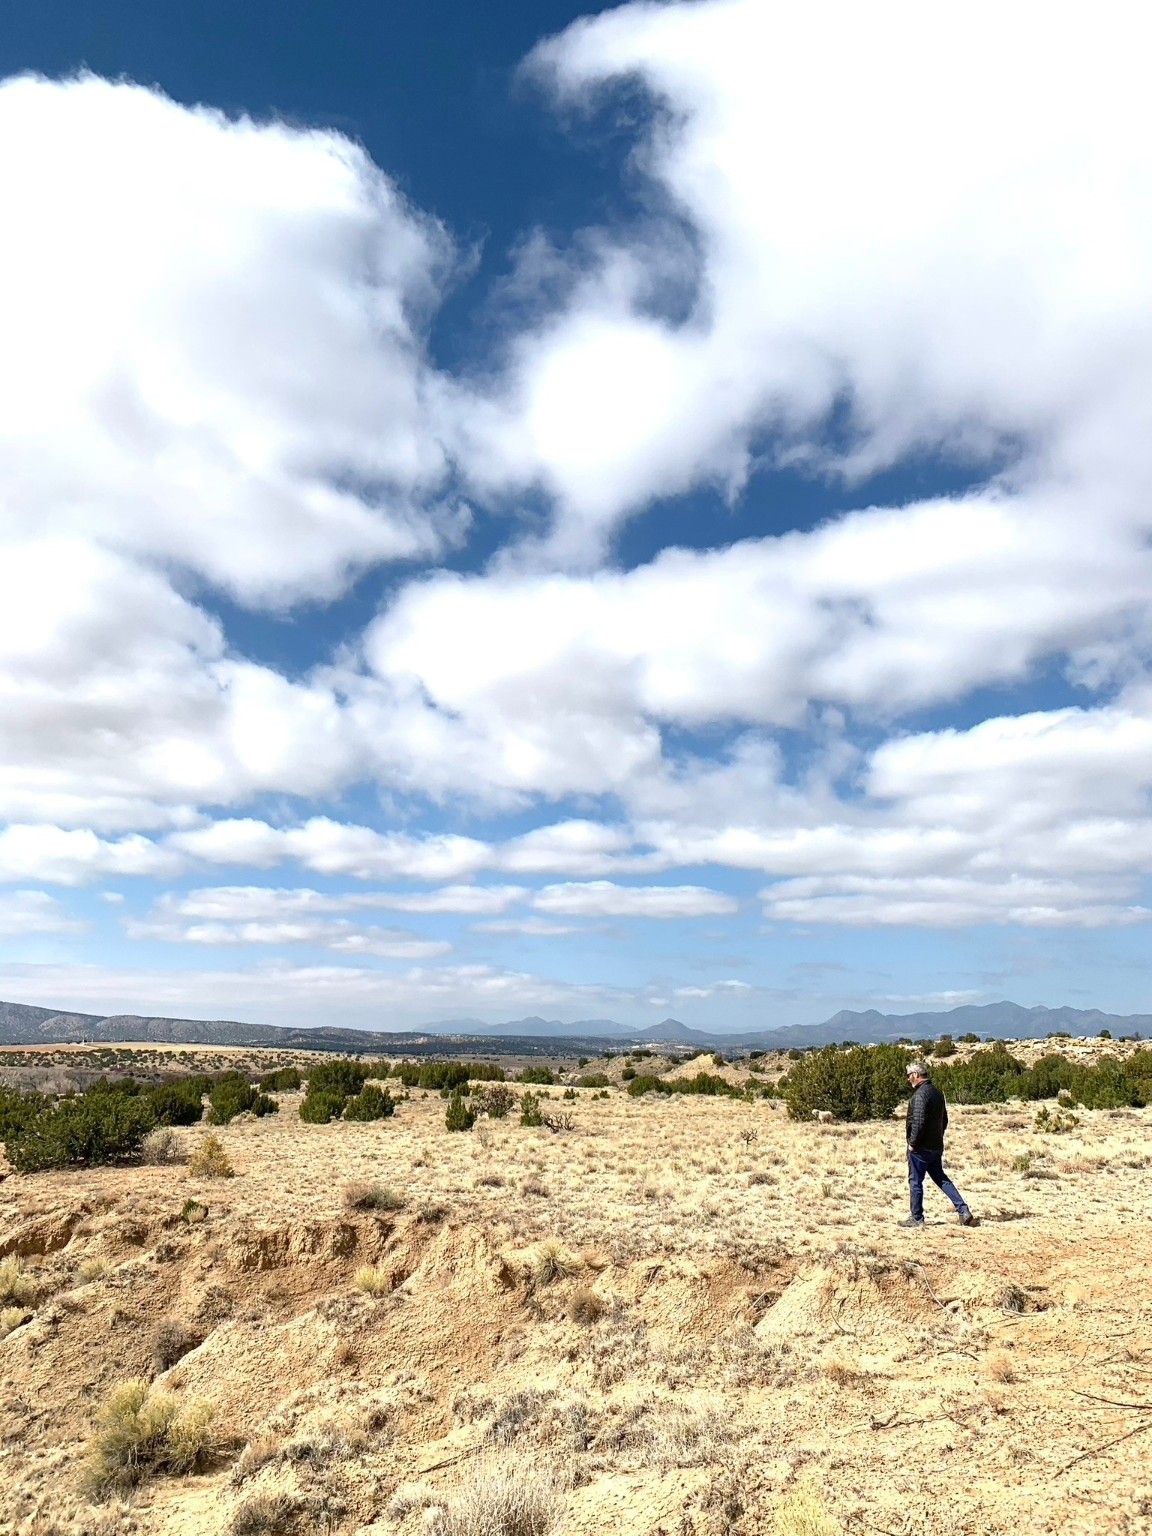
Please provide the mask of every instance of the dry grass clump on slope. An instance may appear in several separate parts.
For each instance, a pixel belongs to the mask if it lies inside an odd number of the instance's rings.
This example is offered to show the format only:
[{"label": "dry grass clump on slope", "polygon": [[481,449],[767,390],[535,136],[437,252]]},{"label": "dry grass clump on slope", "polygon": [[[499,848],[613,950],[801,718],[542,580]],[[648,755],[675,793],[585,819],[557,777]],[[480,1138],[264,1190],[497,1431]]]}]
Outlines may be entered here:
[{"label": "dry grass clump on slope", "polygon": [[218,1136],[214,1133],[209,1133],[189,1161],[189,1172],[193,1177],[208,1178],[230,1178],[234,1176],[235,1170]]},{"label": "dry grass clump on slope", "polygon": [[466,1477],[462,1477],[447,1504],[438,1508],[430,1527],[431,1536],[547,1536],[557,1528],[563,1511],[563,1499],[554,1475],[547,1466],[511,1457],[490,1459],[469,1469]]},{"label": "dry grass clump on slope", "polygon": [[201,1470],[215,1449],[210,1426],[215,1414],[210,1404],[198,1403],[186,1404],[172,1392],[152,1392],[144,1379],[131,1379],[113,1389],[98,1412],[84,1476],[85,1487],[97,1496],[130,1488],[156,1473],[182,1475]]}]

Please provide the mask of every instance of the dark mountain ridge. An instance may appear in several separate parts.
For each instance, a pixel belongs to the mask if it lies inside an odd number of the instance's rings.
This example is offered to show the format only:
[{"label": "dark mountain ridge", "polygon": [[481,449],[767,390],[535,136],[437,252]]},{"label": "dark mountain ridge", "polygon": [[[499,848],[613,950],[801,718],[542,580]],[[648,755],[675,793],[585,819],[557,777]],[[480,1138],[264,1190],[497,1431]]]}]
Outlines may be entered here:
[{"label": "dark mountain ridge", "polygon": [[453,1044],[476,1049],[540,1053],[546,1043],[562,1044],[568,1051],[601,1050],[607,1045],[671,1043],[705,1050],[778,1049],[816,1046],[848,1039],[871,1044],[972,1033],[988,1038],[1040,1038],[1063,1030],[1074,1035],[1097,1035],[1106,1028],[1114,1035],[1152,1034],[1152,1014],[1119,1016],[1092,1009],[1026,1007],[1008,1001],[905,1014],[842,1010],[821,1023],[735,1033],[690,1027],[672,1018],[637,1030],[604,1018],[567,1023],[533,1016],[496,1025],[468,1019],[442,1021],[421,1030],[365,1030],[328,1026],[298,1028],[223,1020],[197,1020],[125,1014],[103,1016],[0,1001],[0,1046],[80,1043],[168,1043],[342,1051],[360,1053],[403,1050],[421,1053]]}]

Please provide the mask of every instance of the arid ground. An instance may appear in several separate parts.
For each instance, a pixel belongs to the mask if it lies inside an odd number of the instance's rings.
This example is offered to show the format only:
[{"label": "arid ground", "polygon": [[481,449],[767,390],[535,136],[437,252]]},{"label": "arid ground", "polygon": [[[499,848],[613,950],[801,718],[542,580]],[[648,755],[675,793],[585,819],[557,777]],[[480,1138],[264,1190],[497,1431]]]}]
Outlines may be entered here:
[{"label": "arid ground", "polygon": [[[235,1177],[193,1177],[186,1162],[209,1128],[179,1130],[182,1162],[7,1177],[0,1188],[0,1312],[0,1531],[5,1536],[299,1532],[500,1536],[483,1511],[512,1486],[531,1507],[511,1536],[551,1529],[573,1536],[830,1536],[1152,1532],[1152,1110],[1086,1112],[1062,1135],[1037,1133],[1032,1105],[954,1108],[949,1162],[981,1225],[963,1230],[931,1187],[926,1230],[907,1233],[902,1126],[895,1120],[858,1126],[793,1123],[775,1102],[674,1097],[642,1100],[549,1088],[546,1110],[571,1112],[572,1129],[522,1128],[515,1115],[451,1135],[440,1096],[413,1092],[390,1121],[302,1125],[291,1093],[275,1118],[239,1121],[218,1131]],[[186,1413],[211,1408],[207,1466],[190,1476],[162,1470],[99,1497],[84,1491],[102,1404],[127,1379]]]}]

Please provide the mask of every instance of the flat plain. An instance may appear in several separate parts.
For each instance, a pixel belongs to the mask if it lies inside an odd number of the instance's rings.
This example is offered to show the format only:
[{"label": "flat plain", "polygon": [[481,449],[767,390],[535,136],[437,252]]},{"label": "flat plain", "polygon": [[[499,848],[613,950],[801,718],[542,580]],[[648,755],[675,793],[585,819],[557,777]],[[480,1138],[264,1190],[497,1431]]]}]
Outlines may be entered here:
[{"label": "flat plain", "polygon": [[[0,1301],[0,1531],[5,1536],[239,1536],[259,1532],[474,1536],[754,1536],[959,1536],[1152,1532],[1152,1110],[1085,1111],[1059,1136],[1036,1131],[1034,1104],[953,1107],[948,1164],[981,1223],[965,1230],[930,1186],[926,1229],[907,1232],[902,1128],[897,1120],[852,1125],[791,1122],[779,1103],[681,1096],[638,1099],[561,1086],[536,1091],[572,1128],[522,1127],[514,1114],[449,1134],[442,1097],[414,1090],[388,1121],[301,1124],[298,1094],[281,1094],[278,1116],[236,1121],[216,1132],[235,1176],[194,1177],[186,1161],[210,1132],[204,1125],[175,1132],[177,1162],[7,1177],[0,1185]],[[165,1469],[94,1497],[85,1479],[110,1393],[132,1379],[146,1396],[207,1420],[210,1452],[194,1475]]]}]

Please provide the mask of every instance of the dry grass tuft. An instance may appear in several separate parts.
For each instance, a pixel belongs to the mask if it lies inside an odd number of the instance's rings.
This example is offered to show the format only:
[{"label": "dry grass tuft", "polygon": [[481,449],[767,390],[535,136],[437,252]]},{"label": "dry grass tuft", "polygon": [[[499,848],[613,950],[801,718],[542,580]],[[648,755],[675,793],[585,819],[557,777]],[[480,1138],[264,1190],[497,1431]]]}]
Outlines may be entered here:
[{"label": "dry grass tuft", "polygon": [[97,1496],[134,1487],[146,1478],[159,1473],[184,1475],[201,1469],[214,1450],[210,1427],[215,1409],[204,1403],[184,1404],[173,1392],[150,1393],[148,1382],[132,1378],[113,1389],[98,1412],[83,1479],[86,1490]]},{"label": "dry grass tuft", "polygon": [[1002,1384],[1010,1384],[1018,1380],[1017,1365],[1008,1350],[998,1350],[989,1354],[985,1363],[986,1372],[992,1380]]},{"label": "dry grass tuft", "polygon": [[5,1338],[16,1329],[30,1320],[33,1314],[25,1308],[20,1306],[11,1306],[0,1309],[0,1339]]},{"label": "dry grass tuft", "polygon": [[158,1372],[168,1370],[201,1342],[201,1338],[184,1324],[174,1319],[162,1319],[157,1324],[152,1336],[152,1356],[154,1367]]},{"label": "dry grass tuft", "polygon": [[353,1279],[354,1286],[363,1293],[376,1297],[389,1293],[392,1288],[392,1275],[390,1271],[382,1267],[367,1265],[358,1268]]},{"label": "dry grass tuft", "polygon": [[524,1461],[502,1458],[475,1466],[444,1508],[438,1510],[431,1526],[432,1536],[548,1536],[558,1525],[563,1509],[563,1502],[554,1478],[547,1468]]},{"label": "dry grass tuft", "polygon": [[824,1364],[824,1376],[835,1385],[844,1388],[857,1388],[867,1385],[870,1379],[867,1373],[862,1371],[848,1360],[837,1355]]},{"label": "dry grass tuft", "polygon": [[234,1466],[231,1475],[231,1480],[234,1485],[238,1485],[257,1474],[261,1469],[280,1458],[282,1448],[280,1439],[265,1435],[256,1437],[245,1446]]},{"label": "dry grass tuft", "polygon": [[403,1209],[406,1203],[403,1197],[390,1187],[377,1182],[355,1181],[345,1186],[343,1197],[345,1208],[350,1211],[368,1211],[397,1212]]},{"label": "dry grass tuft", "polygon": [[233,1514],[229,1529],[231,1536],[280,1536],[296,1528],[301,1510],[301,1501],[287,1490],[261,1490],[247,1496],[238,1504]]},{"label": "dry grass tuft", "polygon": [[606,1311],[606,1302],[588,1287],[581,1287],[574,1292],[570,1301],[568,1311],[572,1322],[589,1325],[600,1319]]},{"label": "dry grass tuft", "polygon": [[193,1177],[210,1178],[229,1178],[234,1176],[235,1170],[229,1159],[219,1138],[213,1133],[209,1133],[189,1160],[189,1172]]},{"label": "dry grass tuft", "polygon": [[333,1352],[333,1362],[339,1369],[354,1366],[359,1362],[359,1353],[354,1342],[349,1339],[342,1339],[337,1344]]},{"label": "dry grass tuft", "polygon": [[24,1306],[34,1302],[39,1289],[35,1278],[25,1272],[23,1262],[19,1257],[10,1256],[0,1261],[0,1302],[18,1306]]},{"label": "dry grass tuft", "polygon": [[841,1536],[842,1527],[828,1511],[821,1496],[815,1489],[805,1486],[783,1495],[776,1508],[773,1536]]},{"label": "dry grass tuft", "polygon": [[507,1269],[514,1277],[532,1284],[543,1286],[578,1273],[582,1267],[582,1259],[570,1252],[557,1238],[547,1238],[518,1253],[504,1255],[504,1262]]},{"label": "dry grass tuft", "polygon": [[159,1166],[177,1164],[185,1161],[185,1153],[182,1140],[174,1129],[168,1126],[160,1126],[148,1133],[141,1144],[140,1154],[142,1162],[148,1165]]}]

